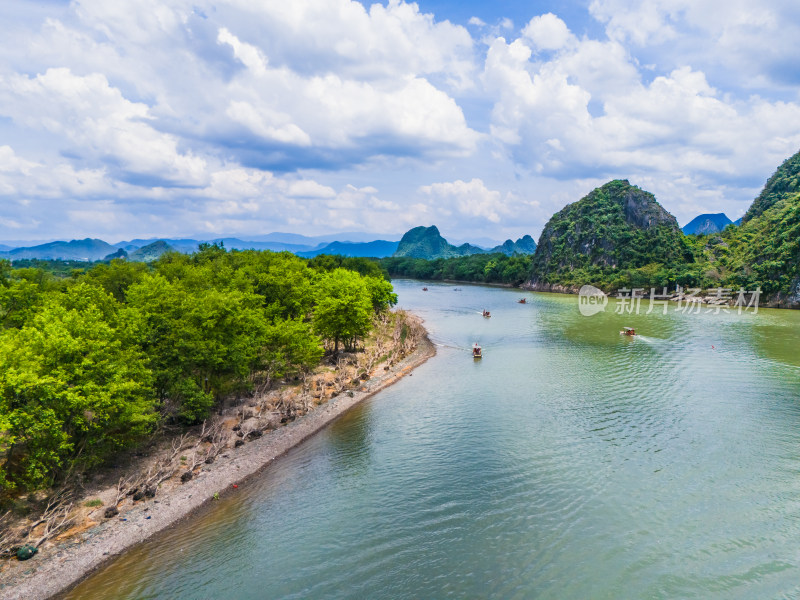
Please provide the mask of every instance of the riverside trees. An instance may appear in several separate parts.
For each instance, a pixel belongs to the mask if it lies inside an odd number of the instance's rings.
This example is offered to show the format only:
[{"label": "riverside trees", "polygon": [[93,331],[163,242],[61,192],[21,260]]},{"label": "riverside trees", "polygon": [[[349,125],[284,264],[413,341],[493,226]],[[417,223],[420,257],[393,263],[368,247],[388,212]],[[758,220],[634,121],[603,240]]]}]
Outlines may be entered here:
[{"label": "riverside trees", "polygon": [[45,486],[73,471],[93,466],[118,450],[135,444],[162,422],[191,423],[202,421],[224,396],[249,390],[255,385],[315,368],[327,348],[336,351],[341,342],[352,351],[371,328],[372,315],[397,302],[390,285],[375,264],[360,260],[348,265],[322,259],[313,264],[288,253],[226,251],[221,246],[205,245],[195,255],[166,254],[148,267],[117,260],[59,279],[39,269],[11,269],[8,262],[0,261],[0,495]]}]

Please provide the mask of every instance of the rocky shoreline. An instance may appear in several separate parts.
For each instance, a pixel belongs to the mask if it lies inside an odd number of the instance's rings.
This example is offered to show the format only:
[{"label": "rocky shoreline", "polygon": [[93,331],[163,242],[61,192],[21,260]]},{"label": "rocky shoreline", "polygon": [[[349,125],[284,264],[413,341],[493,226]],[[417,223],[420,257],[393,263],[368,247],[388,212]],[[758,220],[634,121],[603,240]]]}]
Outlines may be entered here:
[{"label": "rocky shoreline", "polygon": [[377,365],[374,374],[356,389],[331,399],[290,423],[223,454],[210,464],[204,464],[191,479],[133,505],[117,518],[106,519],[26,562],[16,562],[0,576],[0,600],[20,600],[52,598],[67,591],[110,560],[161,531],[174,526],[214,498],[235,491],[235,486],[258,473],[289,450],[324,428],[352,407],[392,384],[435,355],[436,349],[427,336],[423,335],[414,351],[394,365]]},{"label": "rocky shoreline", "polygon": [[[668,293],[668,297],[655,296],[659,300],[663,299],[673,302],[695,305],[722,306],[736,306],[737,297],[736,290],[729,290],[728,296],[723,297],[716,291],[724,288],[714,288],[710,290],[697,290],[697,294],[691,294],[676,292]],[[761,308],[800,309],[800,279],[792,285],[793,292],[788,294],[778,293],[771,296],[761,296],[757,305]],[[527,281],[519,287],[527,291],[576,295],[581,291],[577,286],[547,283],[539,281]],[[649,289],[648,287],[638,299],[643,300],[650,300]],[[747,301],[751,298],[752,292],[747,292]],[[615,298],[616,296],[609,294],[609,298]],[[630,302],[630,297],[626,298]]]}]

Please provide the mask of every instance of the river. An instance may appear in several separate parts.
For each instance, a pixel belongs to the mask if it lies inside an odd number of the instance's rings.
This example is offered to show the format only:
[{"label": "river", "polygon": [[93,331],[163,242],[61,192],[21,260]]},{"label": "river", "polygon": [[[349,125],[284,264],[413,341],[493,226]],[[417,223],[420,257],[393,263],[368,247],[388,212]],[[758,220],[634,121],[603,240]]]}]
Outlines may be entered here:
[{"label": "river", "polygon": [[[759,310],[757,314],[684,314],[670,306],[667,313],[615,315],[613,301],[600,315],[581,316],[575,296],[529,293],[508,289],[399,280],[393,282],[402,306],[422,316],[439,353],[406,378],[361,405],[189,521],[120,557],[65,596],[71,599],[128,599],[537,598],[800,598],[800,311]],[[469,352],[473,341],[482,344],[485,358],[474,362]],[[618,334],[623,326],[634,326],[642,335],[632,339]],[[480,317],[483,307],[492,311],[490,320]]]}]

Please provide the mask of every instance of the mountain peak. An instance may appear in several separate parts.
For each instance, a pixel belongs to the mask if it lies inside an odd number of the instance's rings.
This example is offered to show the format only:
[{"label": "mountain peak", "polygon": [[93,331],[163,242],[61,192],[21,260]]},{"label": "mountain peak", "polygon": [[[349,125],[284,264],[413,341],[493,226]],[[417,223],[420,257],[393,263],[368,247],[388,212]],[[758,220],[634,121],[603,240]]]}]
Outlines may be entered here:
[{"label": "mountain peak", "polygon": [[569,204],[550,219],[542,232],[533,261],[533,279],[538,280],[549,275],[595,266],[615,268],[621,265],[638,267],[655,258],[660,262],[671,263],[682,258],[685,243],[675,218],[660,205],[652,194],[632,185],[626,180],[614,180],[592,191],[579,201]]},{"label": "mountain peak", "polygon": [[405,233],[401,239],[394,256],[407,256],[413,258],[424,258],[429,259],[449,257],[484,252],[476,247],[476,252],[467,251],[471,248],[468,244],[458,247],[449,244],[446,239],[442,237],[437,227],[433,225],[429,227],[421,226],[413,228]]},{"label": "mountain peak", "polygon": [[682,228],[683,233],[687,235],[697,234],[702,235],[721,232],[728,225],[733,222],[723,213],[709,213],[700,215],[695,218]]},{"label": "mountain peak", "polygon": [[510,256],[514,254],[531,254],[535,251],[536,245],[531,235],[526,235],[514,242],[509,239],[501,245],[488,250],[466,243],[459,246],[452,245],[442,236],[436,226],[433,225],[429,227],[419,226],[411,229],[404,234],[393,257],[405,256],[413,258],[435,259],[489,253],[502,253]]}]

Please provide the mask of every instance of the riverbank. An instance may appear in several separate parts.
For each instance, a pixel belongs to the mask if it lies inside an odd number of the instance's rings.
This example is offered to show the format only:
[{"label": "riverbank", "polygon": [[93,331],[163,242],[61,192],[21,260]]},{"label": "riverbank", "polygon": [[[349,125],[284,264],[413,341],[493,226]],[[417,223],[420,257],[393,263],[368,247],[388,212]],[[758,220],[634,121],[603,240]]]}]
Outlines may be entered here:
[{"label": "riverbank", "polygon": [[[668,301],[696,305],[735,306],[738,299],[737,291],[726,288],[714,288],[703,290],[686,288],[686,294],[676,291],[669,293]],[[800,309],[800,280],[793,287],[793,292],[789,294],[779,293],[768,296],[759,296],[757,306],[761,308]],[[577,286],[545,283],[537,281],[528,281],[519,287],[524,290],[535,292],[567,294],[568,295],[578,295],[581,289]],[[642,300],[649,300],[650,288],[641,288]],[[744,302],[751,302],[753,292],[747,290]],[[609,298],[615,296],[608,293]],[[629,294],[632,290],[627,290]],[[655,288],[658,292],[659,288]],[[659,296],[659,300],[663,298]]]},{"label": "riverbank", "polygon": [[376,363],[357,387],[310,408],[308,412],[285,425],[258,437],[246,436],[247,442],[226,449],[209,464],[203,463],[192,478],[180,484],[174,476],[170,485],[163,486],[155,497],[143,499],[130,505],[117,516],[97,522],[58,545],[45,549],[32,559],[24,562],[11,561],[0,577],[0,600],[18,600],[34,598],[51,598],[68,590],[110,560],[161,531],[175,526],[216,497],[236,492],[238,488],[292,448],[323,429],[349,409],[397,381],[436,354],[435,348],[418,319],[412,317],[422,332],[415,349],[394,364]]}]

